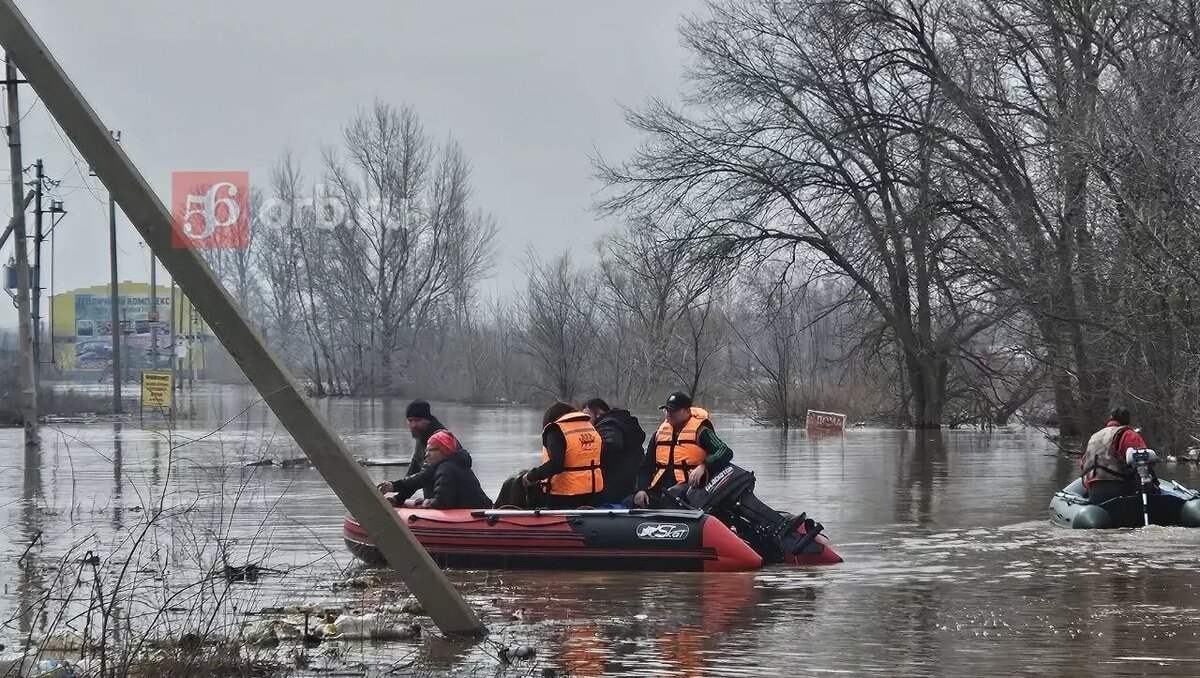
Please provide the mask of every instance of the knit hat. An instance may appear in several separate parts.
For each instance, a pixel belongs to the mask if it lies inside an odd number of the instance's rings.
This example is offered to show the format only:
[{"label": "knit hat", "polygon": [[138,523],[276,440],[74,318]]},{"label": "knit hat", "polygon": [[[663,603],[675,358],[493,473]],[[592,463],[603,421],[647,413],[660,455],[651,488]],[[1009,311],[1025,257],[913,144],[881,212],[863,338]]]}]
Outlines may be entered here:
[{"label": "knit hat", "polygon": [[445,430],[441,430],[431,435],[428,441],[427,447],[432,447],[439,450],[445,454],[454,454],[458,447],[458,443],[450,432]]},{"label": "knit hat", "polygon": [[421,399],[412,401],[407,407],[406,412],[406,418],[419,418],[429,420],[433,419],[430,406],[428,402]]}]

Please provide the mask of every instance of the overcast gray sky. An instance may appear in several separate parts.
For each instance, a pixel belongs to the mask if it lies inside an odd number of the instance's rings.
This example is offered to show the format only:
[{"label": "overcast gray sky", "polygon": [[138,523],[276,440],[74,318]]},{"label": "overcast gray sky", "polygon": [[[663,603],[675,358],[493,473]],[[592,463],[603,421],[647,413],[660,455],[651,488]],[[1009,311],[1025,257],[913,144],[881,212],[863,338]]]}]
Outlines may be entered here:
[{"label": "overcast gray sky", "polygon": [[[521,280],[518,262],[530,242],[547,252],[568,248],[584,253],[607,225],[588,212],[598,190],[588,158],[595,151],[617,158],[630,152],[637,138],[623,121],[620,105],[635,105],[652,96],[675,99],[685,58],[676,30],[681,17],[701,8],[701,0],[453,0],[356,0],[340,2],[301,0],[212,0],[185,3],[168,0],[16,0],[28,18],[108,127],[122,130],[122,144],[163,198],[169,197],[171,171],[248,169],[253,183],[265,184],[269,168],[284,150],[291,148],[310,170],[317,170],[320,145],[339,142],[341,126],[360,108],[378,99],[412,105],[435,136],[454,135],[473,162],[477,204],[495,215],[501,228],[499,270],[488,289],[506,292]],[[62,179],[67,211],[56,249],[58,291],[108,282],[106,193],[84,164],[74,160],[29,87],[21,87],[25,164],[43,157],[49,175]],[[148,255],[135,231],[119,215],[120,279],[148,280]],[[0,304],[0,326],[15,326],[15,313],[8,301]],[[5,198],[0,209],[6,224],[12,208]]]}]

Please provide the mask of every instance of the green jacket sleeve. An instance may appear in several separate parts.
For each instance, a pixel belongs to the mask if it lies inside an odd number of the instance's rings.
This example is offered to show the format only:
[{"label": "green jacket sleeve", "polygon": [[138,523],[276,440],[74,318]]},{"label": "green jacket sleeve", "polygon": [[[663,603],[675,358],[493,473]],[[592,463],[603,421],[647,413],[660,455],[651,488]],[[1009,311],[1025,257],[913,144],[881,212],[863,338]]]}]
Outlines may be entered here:
[{"label": "green jacket sleeve", "polygon": [[712,428],[706,427],[701,430],[698,440],[699,445],[707,454],[705,461],[706,466],[722,466],[732,461],[733,451],[715,432]]}]

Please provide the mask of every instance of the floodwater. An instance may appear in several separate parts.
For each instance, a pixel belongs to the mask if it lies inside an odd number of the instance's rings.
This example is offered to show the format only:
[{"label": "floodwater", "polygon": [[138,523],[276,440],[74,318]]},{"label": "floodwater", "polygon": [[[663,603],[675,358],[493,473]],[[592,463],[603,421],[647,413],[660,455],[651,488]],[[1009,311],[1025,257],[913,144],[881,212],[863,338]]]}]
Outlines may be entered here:
[{"label": "floodwater", "polygon": [[[316,650],[304,675],[401,675],[409,665],[451,674],[546,675],[549,668],[574,676],[736,676],[1199,675],[1200,671],[1200,530],[1156,528],[1088,533],[1057,529],[1046,521],[1049,496],[1075,473],[1037,430],[946,431],[939,440],[922,433],[860,429],[825,438],[761,429],[735,416],[716,414],[714,419],[742,465],[757,472],[759,497],[776,508],[806,511],[825,525],[828,537],[847,562],[814,569],[778,567],[751,574],[683,574],[450,572],[493,631],[489,641],[473,644],[440,640],[430,633],[420,642],[352,643]],[[10,646],[55,624],[96,634],[95,589],[115,603],[116,633],[149,627],[222,629],[250,622],[261,608],[308,602],[351,607],[379,602],[381,592],[337,590],[332,584],[359,570],[340,539],[343,509],[314,469],[245,466],[250,462],[303,456],[251,392],[212,387],[183,400],[189,418],[173,422],[63,423],[46,426],[41,459],[24,461],[19,430],[0,431],[1,557],[0,641]],[[520,409],[440,405],[434,410],[471,448],[483,486],[494,496],[504,476],[536,462],[539,413]],[[318,403],[358,457],[406,460],[412,453],[402,402],[339,400]],[[503,669],[495,659],[497,645],[514,642],[535,646],[538,658]],[[265,568],[257,581],[232,583],[211,572],[252,563]],[[1160,475],[1194,486],[1200,478],[1191,464],[1160,467]],[[385,479],[391,469],[369,468],[372,478]],[[658,422],[647,412],[642,422],[649,431]]]}]

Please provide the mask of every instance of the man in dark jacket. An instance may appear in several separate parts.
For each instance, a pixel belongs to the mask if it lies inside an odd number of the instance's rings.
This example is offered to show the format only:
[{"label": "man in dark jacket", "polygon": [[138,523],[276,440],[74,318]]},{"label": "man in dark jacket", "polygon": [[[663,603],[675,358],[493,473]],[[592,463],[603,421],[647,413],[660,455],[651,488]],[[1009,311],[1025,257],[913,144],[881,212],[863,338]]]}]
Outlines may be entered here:
[{"label": "man in dark jacket", "polygon": [[391,483],[394,494],[390,499],[394,504],[401,505],[419,489],[423,491],[424,498],[410,503],[412,507],[445,509],[468,508],[490,508],[493,502],[485,493],[471,468],[472,462],[470,455],[449,432],[442,430],[430,436],[426,451],[424,468],[418,473]]},{"label": "man in dark jacket", "polygon": [[593,398],[584,404],[582,410],[588,414],[602,441],[601,464],[604,481],[604,489],[601,500],[601,504],[620,504],[635,491],[638,471],[643,459],[643,444],[647,436],[637,420],[627,409],[611,409],[605,401],[599,398]]},{"label": "man in dark jacket", "polygon": [[430,404],[426,400],[416,399],[407,406],[406,413],[407,421],[410,433],[415,442],[413,455],[405,476],[417,475],[423,468],[428,440],[434,433],[447,429],[431,412]]}]

